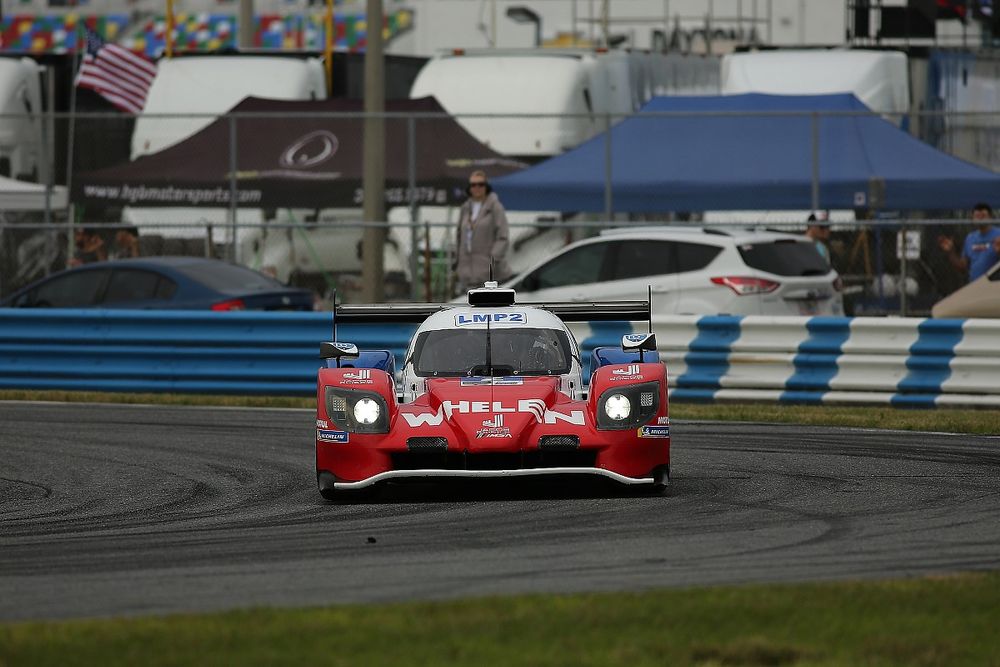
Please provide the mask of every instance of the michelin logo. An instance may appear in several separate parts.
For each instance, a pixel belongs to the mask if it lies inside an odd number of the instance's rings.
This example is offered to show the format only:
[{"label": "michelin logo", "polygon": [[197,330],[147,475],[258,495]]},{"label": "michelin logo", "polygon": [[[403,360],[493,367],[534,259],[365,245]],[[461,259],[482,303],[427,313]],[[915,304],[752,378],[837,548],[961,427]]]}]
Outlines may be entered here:
[{"label": "michelin logo", "polygon": [[317,429],[317,439],[326,442],[345,443],[349,443],[349,433],[343,431],[335,430]]},{"label": "michelin logo", "polygon": [[654,426],[644,426],[639,429],[638,437],[645,438],[670,438],[670,429],[669,425],[656,425]]}]

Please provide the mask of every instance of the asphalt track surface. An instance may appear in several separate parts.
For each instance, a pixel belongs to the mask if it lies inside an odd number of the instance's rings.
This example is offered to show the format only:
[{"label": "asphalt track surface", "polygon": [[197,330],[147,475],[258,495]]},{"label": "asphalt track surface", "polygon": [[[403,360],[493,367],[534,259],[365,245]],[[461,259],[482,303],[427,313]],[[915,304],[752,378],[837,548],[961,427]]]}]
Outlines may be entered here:
[{"label": "asphalt track surface", "polygon": [[601,485],[548,488],[496,485],[486,488],[411,486],[393,490],[377,502],[338,504],[324,502],[315,490],[312,414],[308,411],[59,404],[0,403],[0,620],[74,618],[212,611],[257,606],[300,606],[545,592],[608,591],[735,583],[901,577],[934,573],[1000,568],[1000,438],[751,424],[675,422],[673,426],[673,485],[670,497],[631,496]]}]

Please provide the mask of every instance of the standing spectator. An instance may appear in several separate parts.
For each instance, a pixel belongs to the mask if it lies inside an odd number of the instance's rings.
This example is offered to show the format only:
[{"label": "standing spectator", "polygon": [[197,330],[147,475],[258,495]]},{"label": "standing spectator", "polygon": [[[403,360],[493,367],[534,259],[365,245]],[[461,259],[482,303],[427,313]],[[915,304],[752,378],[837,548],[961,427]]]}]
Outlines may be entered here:
[{"label": "standing spectator", "polygon": [[829,266],[831,263],[830,253],[828,245],[830,234],[830,229],[828,219],[826,214],[817,215],[813,213],[809,215],[806,236],[813,240],[819,253],[824,259]]},{"label": "standing spectator", "polygon": [[978,224],[978,229],[971,232],[966,236],[961,255],[957,252],[953,237],[941,235],[938,239],[938,243],[955,269],[962,272],[968,272],[968,282],[974,281],[1000,260],[1000,228],[991,225],[990,222],[993,218],[993,211],[987,203],[977,203],[973,208],[972,217]]},{"label": "standing spectator", "polygon": [[458,290],[462,293],[474,287],[480,287],[490,277],[490,266],[492,261],[494,280],[503,281],[512,275],[507,259],[509,244],[508,223],[504,208],[489,184],[485,172],[478,170],[470,174],[467,192],[470,198],[461,206],[457,237],[457,261],[456,266]]},{"label": "standing spectator", "polygon": [[111,255],[112,259],[122,259],[140,257],[138,230],[135,226],[118,229],[116,232],[114,249]]},{"label": "standing spectator", "polygon": [[91,228],[83,227],[76,230],[74,239],[76,250],[73,257],[67,263],[68,267],[74,267],[93,262],[107,260],[107,250],[104,240],[97,231]]}]

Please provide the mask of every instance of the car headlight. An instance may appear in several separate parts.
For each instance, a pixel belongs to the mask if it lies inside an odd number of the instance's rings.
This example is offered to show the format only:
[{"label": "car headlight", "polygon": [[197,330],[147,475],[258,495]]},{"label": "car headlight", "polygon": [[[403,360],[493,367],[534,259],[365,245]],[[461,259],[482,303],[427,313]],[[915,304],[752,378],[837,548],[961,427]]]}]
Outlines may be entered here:
[{"label": "car headlight", "polygon": [[627,430],[647,423],[657,414],[659,407],[660,387],[658,382],[646,382],[644,383],[614,387],[602,392],[597,403],[597,428],[601,430]]},{"label": "car headlight", "polygon": [[328,386],[325,390],[325,402],[329,419],[339,428],[352,433],[388,433],[388,407],[385,398],[375,392]]},{"label": "car headlight", "polygon": [[359,424],[366,425],[374,424],[378,420],[381,411],[378,403],[370,398],[365,397],[357,401],[354,405],[353,413],[355,419]]},{"label": "car headlight", "polygon": [[604,404],[604,410],[606,415],[611,419],[616,421],[620,421],[628,418],[631,412],[631,402],[623,395],[619,393],[608,397]]}]

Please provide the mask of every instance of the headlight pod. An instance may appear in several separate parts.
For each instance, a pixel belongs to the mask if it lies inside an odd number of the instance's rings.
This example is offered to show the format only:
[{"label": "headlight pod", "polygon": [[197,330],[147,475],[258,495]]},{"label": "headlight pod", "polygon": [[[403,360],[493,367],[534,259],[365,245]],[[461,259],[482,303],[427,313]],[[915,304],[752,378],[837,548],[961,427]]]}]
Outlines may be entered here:
[{"label": "headlight pod", "polygon": [[606,416],[615,422],[620,422],[628,418],[631,413],[631,402],[627,397],[620,393],[616,393],[608,397],[604,404],[604,409]]},{"label": "headlight pod", "polygon": [[371,398],[365,397],[355,402],[353,410],[353,415],[356,422],[361,425],[368,426],[376,423],[380,416],[381,410],[379,403]]},{"label": "headlight pod", "polygon": [[656,381],[638,384],[613,387],[604,391],[598,399],[597,408],[597,428],[601,430],[625,430],[635,428],[649,421],[658,411],[660,388]]},{"label": "headlight pod", "polygon": [[358,433],[388,433],[388,408],[385,400],[379,393],[328,386],[325,391],[325,400],[328,417],[339,427],[349,432]]}]

